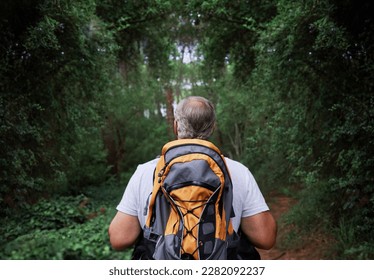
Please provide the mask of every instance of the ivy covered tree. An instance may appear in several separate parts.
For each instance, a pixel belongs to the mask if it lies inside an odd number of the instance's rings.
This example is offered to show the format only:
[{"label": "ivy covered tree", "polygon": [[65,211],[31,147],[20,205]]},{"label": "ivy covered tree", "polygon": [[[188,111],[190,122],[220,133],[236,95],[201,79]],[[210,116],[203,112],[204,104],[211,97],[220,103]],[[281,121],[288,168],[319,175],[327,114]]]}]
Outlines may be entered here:
[{"label": "ivy covered tree", "polygon": [[[151,1],[147,2],[131,1],[36,1],[2,1],[1,6],[1,94],[0,98],[2,122],[0,129],[2,150],[1,155],[1,204],[4,211],[35,201],[41,196],[56,192],[71,193],[80,192],[82,188],[93,184],[97,185],[107,179],[109,167],[116,174],[133,165],[151,154],[156,154],[156,147],[167,139],[166,128],[162,116],[162,107],[166,102],[165,92],[171,80],[171,68],[168,55],[173,51],[174,45],[167,33],[163,33],[156,26],[167,29],[177,16],[170,14],[171,4],[167,1]],[[148,130],[154,127],[164,127],[164,130],[155,130],[154,141],[147,143]]]},{"label": "ivy covered tree", "polygon": [[96,16],[96,8],[95,1],[2,1],[1,6],[1,110],[1,177],[2,210],[6,210],[8,206],[30,202],[45,192],[66,191],[69,187],[73,191],[83,185],[102,181],[105,176],[106,170],[100,132],[105,101],[108,95],[107,88],[114,69],[115,54],[118,47],[106,23]]}]

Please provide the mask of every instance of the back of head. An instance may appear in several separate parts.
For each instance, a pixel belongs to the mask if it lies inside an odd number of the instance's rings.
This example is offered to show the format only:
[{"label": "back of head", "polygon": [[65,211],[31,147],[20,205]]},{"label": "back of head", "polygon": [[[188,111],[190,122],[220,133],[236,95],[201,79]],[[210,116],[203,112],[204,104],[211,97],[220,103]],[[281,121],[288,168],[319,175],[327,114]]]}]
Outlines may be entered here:
[{"label": "back of head", "polygon": [[208,100],[202,97],[196,96],[191,96],[182,100],[177,106],[175,113],[175,119],[177,127],[177,135],[179,139],[190,139],[194,138],[207,140],[213,132],[215,127],[216,119],[214,107],[212,103]]}]

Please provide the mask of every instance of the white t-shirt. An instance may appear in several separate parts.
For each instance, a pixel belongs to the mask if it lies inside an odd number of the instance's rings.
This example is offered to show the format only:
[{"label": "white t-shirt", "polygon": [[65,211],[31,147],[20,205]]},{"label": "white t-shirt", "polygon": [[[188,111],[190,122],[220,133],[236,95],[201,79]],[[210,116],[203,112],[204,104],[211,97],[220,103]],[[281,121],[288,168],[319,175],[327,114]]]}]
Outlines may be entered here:
[{"label": "white t-shirt", "polygon": [[[248,217],[269,210],[264,198],[251,172],[242,164],[236,161],[226,158],[226,162],[231,176],[233,187],[233,206],[235,215],[232,219],[232,223],[234,230],[238,230],[240,223],[241,217]],[[137,216],[139,220],[141,228],[144,227],[148,210],[148,205],[147,201],[150,197],[153,187],[153,175],[158,159],[155,159],[146,163],[139,165],[128,183],[121,201],[117,207],[118,211],[134,216]]]}]

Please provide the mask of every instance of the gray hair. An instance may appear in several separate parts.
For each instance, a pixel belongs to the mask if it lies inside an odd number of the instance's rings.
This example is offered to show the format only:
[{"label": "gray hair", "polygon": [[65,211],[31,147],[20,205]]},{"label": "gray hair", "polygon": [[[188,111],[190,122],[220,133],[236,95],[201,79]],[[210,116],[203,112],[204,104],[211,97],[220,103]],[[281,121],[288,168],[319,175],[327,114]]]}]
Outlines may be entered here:
[{"label": "gray hair", "polygon": [[207,140],[210,137],[214,130],[216,122],[215,110],[213,104],[208,100],[202,97],[198,96],[191,96],[182,100],[177,106],[175,112],[175,120],[177,123],[177,133],[178,138],[183,139],[188,139],[194,138]]}]

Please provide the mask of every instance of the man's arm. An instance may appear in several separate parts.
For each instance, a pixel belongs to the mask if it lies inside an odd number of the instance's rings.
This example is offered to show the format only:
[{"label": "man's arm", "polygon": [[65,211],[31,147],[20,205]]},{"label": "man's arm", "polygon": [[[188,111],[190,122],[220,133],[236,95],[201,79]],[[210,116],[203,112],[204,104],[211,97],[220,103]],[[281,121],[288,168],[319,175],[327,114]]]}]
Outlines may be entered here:
[{"label": "man's arm", "polygon": [[111,246],[116,250],[123,250],[133,245],[137,239],[141,231],[141,228],[137,217],[126,214],[118,211],[111,223],[108,230]]},{"label": "man's arm", "polygon": [[277,226],[275,220],[269,210],[255,215],[247,217],[241,218],[241,229],[246,235],[255,247],[262,249],[268,250],[272,248],[275,244],[277,233]]}]

